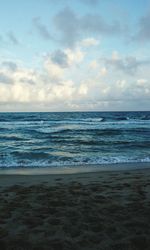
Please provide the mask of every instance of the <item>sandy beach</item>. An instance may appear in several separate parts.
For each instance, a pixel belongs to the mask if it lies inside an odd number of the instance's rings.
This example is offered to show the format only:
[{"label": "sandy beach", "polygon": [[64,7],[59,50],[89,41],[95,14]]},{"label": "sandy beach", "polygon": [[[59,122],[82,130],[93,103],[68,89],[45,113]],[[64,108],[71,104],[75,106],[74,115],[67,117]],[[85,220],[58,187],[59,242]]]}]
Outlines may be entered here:
[{"label": "sandy beach", "polygon": [[125,249],[127,250],[150,249],[150,170],[146,169],[144,170],[127,170],[121,171],[95,172],[71,174],[20,175],[18,174],[10,174],[0,175],[0,250],[9,249],[13,250],[20,249],[31,249],[68,250],[102,250],[120,250]]}]

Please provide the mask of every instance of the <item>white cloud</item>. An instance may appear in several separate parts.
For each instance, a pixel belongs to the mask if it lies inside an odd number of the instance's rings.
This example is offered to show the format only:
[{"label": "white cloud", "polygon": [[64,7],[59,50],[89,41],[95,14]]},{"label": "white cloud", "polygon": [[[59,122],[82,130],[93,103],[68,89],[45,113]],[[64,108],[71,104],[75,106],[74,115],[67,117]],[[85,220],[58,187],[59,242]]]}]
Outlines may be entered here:
[{"label": "white cloud", "polygon": [[0,84],[0,102],[4,103],[9,102],[10,102],[11,98],[12,98],[10,88],[8,90],[8,87],[6,85]]},{"label": "white cloud", "polygon": [[79,95],[83,95],[83,96],[87,95],[88,91],[88,86],[85,84],[81,84],[79,88],[79,92],[78,90]]},{"label": "white cloud", "polygon": [[73,50],[71,49],[65,49],[64,51],[66,54],[68,58],[68,62],[69,66],[71,66],[75,64],[78,64],[83,61],[85,54],[85,52],[81,51],[81,49],[79,48],[77,48]]},{"label": "white cloud", "polygon": [[116,83],[117,87],[121,89],[125,89],[126,84],[126,80],[118,80]]},{"label": "white cloud", "polygon": [[[39,108],[42,107],[44,109],[48,108],[56,110],[69,110],[74,109],[83,110],[105,108],[111,109],[123,107],[139,107],[139,103],[138,100],[143,100],[143,103],[148,103],[150,99],[150,80],[148,67],[142,68],[143,70],[133,76],[127,75],[125,71],[119,72],[117,68],[107,68],[104,60],[99,60],[96,58],[91,58],[91,55],[89,51],[86,52],[78,47],[73,49],[66,49],[62,52],[66,54],[67,64],[68,66],[64,68],[61,63],[53,62],[50,56],[44,59],[43,66],[40,71],[38,70],[29,69],[18,64],[12,70],[4,63],[0,70],[0,75],[5,75],[6,79],[10,80],[9,85],[2,81],[0,84],[0,109],[4,108],[3,104],[11,109],[13,105],[18,108],[21,104],[25,106],[21,107],[27,107],[26,105],[30,105],[30,110],[34,109],[34,105]],[[114,60],[121,60],[121,59],[116,52],[110,58]],[[132,105],[134,101],[136,105]]]},{"label": "white cloud", "polygon": [[52,91],[52,95],[58,100],[64,100],[65,102],[66,98],[68,101],[68,99],[72,99],[73,94],[75,90],[74,85],[75,84],[71,81],[65,81],[60,85],[54,85],[51,90]]},{"label": "white cloud", "polygon": [[87,39],[83,39],[80,43],[80,45],[87,48],[91,46],[95,46],[99,45],[99,41],[94,38],[85,38]]},{"label": "white cloud", "polygon": [[105,76],[107,75],[107,71],[106,67],[102,67],[100,70],[100,75]]},{"label": "white cloud", "polygon": [[99,65],[97,61],[98,60],[92,60],[89,65],[90,70],[91,69],[95,69],[93,70],[98,69]]},{"label": "white cloud", "polygon": [[107,95],[110,91],[111,90],[110,86],[107,87],[102,89],[102,93],[105,95]]},{"label": "white cloud", "polygon": [[48,73],[50,79],[53,80],[57,80],[61,79],[64,75],[64,69],[57,64],[51,61],[50,57],[49,59],[46,60],[44,64],[44,66],[46,70]]},{"label": "white cloud", "polygon": [[137,81],[137,85],[141,86],[145,85],[148,81],[147,79],[138,79]]}]

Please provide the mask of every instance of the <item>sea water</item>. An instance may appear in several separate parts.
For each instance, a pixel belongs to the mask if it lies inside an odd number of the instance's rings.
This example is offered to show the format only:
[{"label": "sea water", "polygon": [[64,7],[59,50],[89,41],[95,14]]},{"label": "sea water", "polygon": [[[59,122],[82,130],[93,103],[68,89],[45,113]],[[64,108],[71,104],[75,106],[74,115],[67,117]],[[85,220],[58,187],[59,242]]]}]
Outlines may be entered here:
[{"label": "sea water", "polygon": [[0,113],[0,168],[32,168],[36,167],[40,168],[47,167],[61,167],[61,168],[69,166],[74,167],[91,165],[92,166],[96,165],[98,166],[111,164],[112,168],[117,163],[135,163],[150,162],[150,112],[53,112],[47,113],[32,112],[28,113]]}]

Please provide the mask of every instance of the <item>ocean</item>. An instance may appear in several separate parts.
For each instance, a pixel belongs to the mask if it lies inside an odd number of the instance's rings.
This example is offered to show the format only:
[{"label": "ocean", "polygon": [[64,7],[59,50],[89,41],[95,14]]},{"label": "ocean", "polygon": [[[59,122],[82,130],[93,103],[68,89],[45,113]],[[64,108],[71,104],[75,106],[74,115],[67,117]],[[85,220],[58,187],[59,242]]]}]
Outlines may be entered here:
[{"label": "ocean", "polygon": [[28,113],[0,113],[0,168],[28,168],[61,167],[74,167],[91,165],[92,166],[96,165],[98,166],[111,164],[112,167],[119,163],[135,163],[150,162],[150,112],[53,112],[47,113],[32,112]]}]

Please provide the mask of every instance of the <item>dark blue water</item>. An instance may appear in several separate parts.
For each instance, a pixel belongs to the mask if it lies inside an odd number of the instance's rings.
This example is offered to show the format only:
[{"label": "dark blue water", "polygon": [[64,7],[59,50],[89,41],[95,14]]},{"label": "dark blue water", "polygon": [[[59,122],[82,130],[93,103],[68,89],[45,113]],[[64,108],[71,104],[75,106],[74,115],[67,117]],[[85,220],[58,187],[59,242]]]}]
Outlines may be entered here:
[{"label": "dark blue water", "polygon": [[66,113],[0,113],[0,167],[33,167],[72,166],[92,164],[96,164],[146,162],[150,162],[150,112],[70,112]]}]

